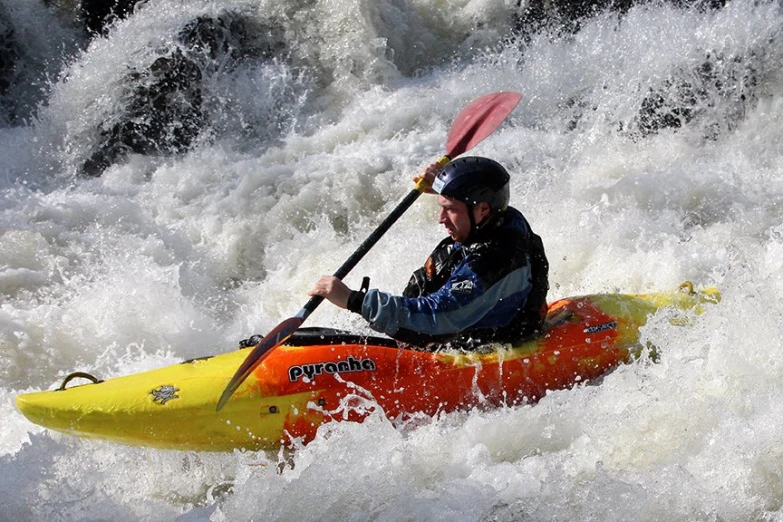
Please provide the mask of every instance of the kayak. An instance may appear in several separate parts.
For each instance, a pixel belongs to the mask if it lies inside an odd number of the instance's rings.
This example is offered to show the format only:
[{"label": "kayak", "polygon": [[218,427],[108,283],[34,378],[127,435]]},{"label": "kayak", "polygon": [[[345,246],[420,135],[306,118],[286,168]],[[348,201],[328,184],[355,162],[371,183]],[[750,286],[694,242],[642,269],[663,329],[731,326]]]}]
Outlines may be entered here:
[{"label": "kayak", "polygon": [[[719,302],[720,296],[714,287],[696,292],[689,282],[676,291],[646,294],[598,294],[560,299],[550,304],[543,334],[518,346],[496,345],[474,352],[448,350],[433,352],[408,349],[387,338],[362,336],[331,329],[309,328],[300,330],[259,365],[218,413],[215,406],[224,388],[248,353],[246,349],[186,361],[159,369],[101,381],[84,373],[71,374],[57,390],[21,394],[16,397],[17,409],[34,424],[78,436],[167,449],[207,451],[256,450],[295,446],[312,440],[320,426],[335,421],[362,421],[367,411],[356,404],[371,404],[391,419],[404,419],[420,413],[431,416],[462,409],[519,405],[536,402],[549,391],[563,389],[598,378],[619,365],[633,360],[641,354],[640,329],[652,314],[664,307],[685,311],[669,321],[676,325],[686,325],[690,316],[701,313],[705,304]],[[95,382],[68,386],[78,376]]]}]

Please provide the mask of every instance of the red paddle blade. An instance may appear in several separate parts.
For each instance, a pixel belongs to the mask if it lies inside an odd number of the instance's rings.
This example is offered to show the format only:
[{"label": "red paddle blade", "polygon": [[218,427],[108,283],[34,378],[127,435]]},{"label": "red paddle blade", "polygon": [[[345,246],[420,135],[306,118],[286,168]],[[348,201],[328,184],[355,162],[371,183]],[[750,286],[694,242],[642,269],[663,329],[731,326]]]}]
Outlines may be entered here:
[{"label": "red paddle blade", "polygon": [[228,384],[221,396],[217,404],[216,411],[220,411],[233,394],[256,367],[278,346],[284,342],[296,332],[305,320],[297,316],[285,320],[276,327],[257,344],[243,362]]},{"label": "red paddle blade", "polygon": [[515,108],[521,99],[521,93],[513,92],[498,92],[477,98],[461,111],[453,123],[447,140],[446,155],[453,158],[472,148],[496,130],[497,128]]}]

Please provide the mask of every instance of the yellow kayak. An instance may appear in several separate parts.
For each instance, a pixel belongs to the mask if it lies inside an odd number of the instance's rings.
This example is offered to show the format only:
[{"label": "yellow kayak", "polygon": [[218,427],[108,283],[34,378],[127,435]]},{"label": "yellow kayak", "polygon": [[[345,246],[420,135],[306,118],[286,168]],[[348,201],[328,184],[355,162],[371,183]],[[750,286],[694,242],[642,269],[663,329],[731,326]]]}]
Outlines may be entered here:
[{"label": "yellow kayak", "polygon": [[61,432],[130,444],[182,450],[229,451],[236,448],[269,449],[313,439],[319,426],[332,421],[362,421],[363,411],[351,407],[351,397],[370,398],[391,419],[421,412],[430,415],[478,406],[515,405],[537,401],[549,390],[562,389],[600,376],[639,354],[639,330],[659,308],[669,307],[701,313],[703,304],[719,302],[720,296],[715,288],[695,292],[689,282],[676,291],[650,294],[599,294],[562,299],[550,304],[543,336],[516,346],[497,346],[480,353],[415,351],[398,347],[393,340],[377,337],[363,337],[333,330],[303,329],[259,365],[219,413],[215,406],[224,388],[248,353],[245,349],[193,360],[155,370],[71,387],[67,378],[59,390],[21,394],[15,398],[18,409],[33,423]]}]

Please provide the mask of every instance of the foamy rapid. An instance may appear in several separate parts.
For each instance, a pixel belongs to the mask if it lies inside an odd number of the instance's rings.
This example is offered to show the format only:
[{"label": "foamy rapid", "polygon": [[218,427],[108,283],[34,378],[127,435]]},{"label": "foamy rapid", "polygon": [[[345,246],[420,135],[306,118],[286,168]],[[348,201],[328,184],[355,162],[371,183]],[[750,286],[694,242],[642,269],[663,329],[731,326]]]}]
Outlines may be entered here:
[{"label": "foamy rapid", "polygon": [[[29,0],[0,0],[22,49],[20,81],[0,99],[17,112],[0,130],[0,520],[211,520],[540,521],[597,520],[783,520],[783,102],[783,14],[778,3],[736,0],[718,11],[654,3],[584,20],[578,33],[542,32],[514,39],[516,2],[403,0],[357,1],[155,0],[113,26],[105,37],[88,40],[66,14]],[[451,414],[393,424],[363,396],[368,421],[324,426],[314,442],[293,452],[188,453],[132,447],[59,435],[29,423],[14,407],[17,393],[52,388],[75,369],[106,378],[164,366],[184,359],[233,350],[240,339],[267,331],[300,309],[315,278],[334,271],[412,187],[410,178],[442,153],[448,129],[459,110],[479,95],[506,90],[523,92],[523,101],[502,127],[471,152],[497,159],[512,172],[512,201],[544,240],[551,266],[549,299],[588,293],[665,291],[688,279],[698,287],[717,286],[724,300],[685,326],[672,326],[664,309],[642,330],[643,340],[660,348],[660,361],[643,360],[618,368],[599,383],[551,393],[535,405]],[[186,152],[125,155],[95,178],[79,172],[128,107],[128,71],[143,71],[178,46],[177,34],[192,20],[227,12],[244,20],[253,44],[275,52],[260,59],[210,61],[200,56],[205,127]],[[374,287],[398,292],[441,237],[434,198],[421,197],[345,280],[352,287],[369,275]],[[369,332],[361,318],[324,303],[307,323]]]}]

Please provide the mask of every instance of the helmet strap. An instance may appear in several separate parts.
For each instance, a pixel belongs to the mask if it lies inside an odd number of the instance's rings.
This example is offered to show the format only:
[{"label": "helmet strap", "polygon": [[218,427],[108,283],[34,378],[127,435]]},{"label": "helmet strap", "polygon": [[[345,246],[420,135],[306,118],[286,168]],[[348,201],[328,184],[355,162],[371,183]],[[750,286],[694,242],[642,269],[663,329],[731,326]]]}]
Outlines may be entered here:
[{"label": "helmet strap", "polygon": [[470,225],[470,231],[468,237],[465,242],[468,243],[480,229],[483,229],[491,226],[498,221],[502,213],[490,209],[490,212],[486,215],[481,223],[476,223],[474,212],[475,204],[465,203],[467,208]]},{"label": "helmet strap", "polygon": [[477,226],[474,215],[474,205],[470,204],[466,204],[470,223],[470,232],[466,241],[473,237],[478,227]]}]

